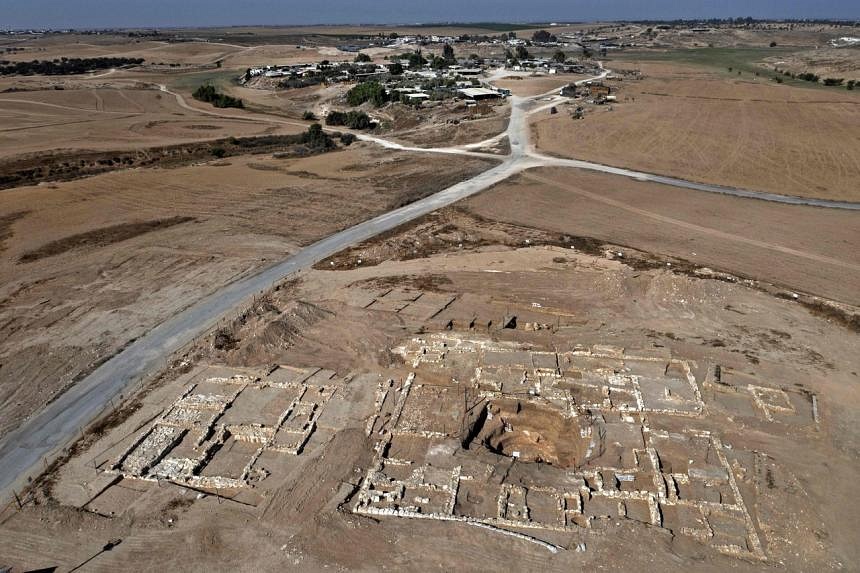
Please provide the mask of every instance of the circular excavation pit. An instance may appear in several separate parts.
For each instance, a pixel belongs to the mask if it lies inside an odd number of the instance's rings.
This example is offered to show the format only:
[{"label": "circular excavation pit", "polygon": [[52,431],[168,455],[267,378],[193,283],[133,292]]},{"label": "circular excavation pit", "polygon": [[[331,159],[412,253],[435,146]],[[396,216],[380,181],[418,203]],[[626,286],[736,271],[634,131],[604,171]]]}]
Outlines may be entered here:
[{"label": "circular excavation pit", "polygon": [[584,417],[566,417],[555,409],[517,400],[501,400],[491,401],[476,422],[467,447],[471,449],[481,446],[497,454],[515,458],[522,462],[543,463],[563,468],[576,468],[585,461],[592,439],[592,422]]}]

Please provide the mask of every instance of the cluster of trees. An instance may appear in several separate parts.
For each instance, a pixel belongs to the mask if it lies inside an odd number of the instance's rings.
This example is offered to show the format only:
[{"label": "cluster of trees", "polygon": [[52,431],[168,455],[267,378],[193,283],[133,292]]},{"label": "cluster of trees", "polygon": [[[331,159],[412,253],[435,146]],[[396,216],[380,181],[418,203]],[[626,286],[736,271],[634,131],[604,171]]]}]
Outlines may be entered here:
[{"label": "cluster of trees", "polygon": [[310,125],[307,131],[302,134],[301,142],[312,150],[324,150],[334,148],[335,144],[333,140],[328,134],[323,131],[322,127],[319,123],[315,123]]},{"label": "cluster of trees", "polygon": [[428,60],[424,58],[422,53],[420,49],[413,52],[409,52],[401,55],[399,59],[404,60],[408,60],[408,67],[411,69],[420,68],[427,64]]},{"label": "cluster of trees", "polygon": [[379,107],[385,104],[389,99],[384,86],[376,81],[362,82],[349,90],[346,95],[348,104],[355,107],[368,101],[372,102],[375,107]]},{"label": "cluster of trees", "polygon": [[245,108],[242,100],[217,91],[215,87],[210,84],[205,84],[200,86],[193,92],[192,96],[197,100],[209,103],[218,108]]},{"label": "cluster of trees", "polygon": [[[780,73],[784,76],[815,83],[821,82],[826,86],[836,87],[844,85],[849,90],[853,90],[857,82],[854,80],[850,80],[845,82],[844,78],[821,78],[816,74],[809,72],[795,74],[787,70],[781,70],[777,68],[775,72]],[[784,83],[781,77],[777,76],[772,79],[778,83]]]},{"label": "cluster of trees", "polygon": [[332,126],[345,126],[354,129],[370,129],[373,125],[372,121],[366,113],[359,111],[339,112],[341,111],[331,111],[326,117],[326,124]]},{"label": "cluster of trees", "polygon": [[354,61],[356,63],[368,63],[372,61],[372,60],[369,55],[360,52],[355,56]]},{"label": "cluster of trees", "polygon": [[532,38],[532,42],[543,43],[554,43],[558,40],[556,36],[550,33],[545,30],[538,30],[533,33]]},{"label": "cluster of trees", "polygon": [[798,79],[806,81],[813,82],[817,83],[820,79],[818,75],[810,72],[801,73],[791,77],[795,77]]},{"label": "cluster of trees", "polygon": [[507,49],[505,53],[505,58],[515,63],[521,60],[527,60],[531,58],[531,55],[525,46],[519,45],[516,46],[514,51]]},{"label": "cluster of trees", "polygon": [[141,58],[100,57],[94,58],[64,58],[47,61],[34,60],[27,62],[0,62],[0,75],[66,75],[87,73],[98,70],[133,65],[139,65],[145,61]]},{"label": "cluster of trees", "polygon": [[[434,69],[442,69],[447,67],[456,63],[456,58],[454,48],[449,44],[444,44],[441,56],[431,55],[429,61],[424,55],[420,49],[412,52],[407,52],[397,55],[391,57],[391,59],[408,61],[408,65],[409,69],[418,69],[423,67],[428,64]],[[396,72],[389,67],[390,70],[393,75],[399,75],[402,71],[402,65],[400,65],[399,71]],[[399,65],[399,62],[393,66]]]}]

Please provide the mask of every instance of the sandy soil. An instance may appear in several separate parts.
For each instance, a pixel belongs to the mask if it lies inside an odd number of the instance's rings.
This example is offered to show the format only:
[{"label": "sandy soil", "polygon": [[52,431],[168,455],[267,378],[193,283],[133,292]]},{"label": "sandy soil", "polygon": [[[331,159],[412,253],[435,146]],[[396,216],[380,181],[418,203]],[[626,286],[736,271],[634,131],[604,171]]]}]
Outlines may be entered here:
[{"label": "sandy soil", "polygon": [[[851,212],[771,204],[561,168],[533,169],[459,204],[339,253],[260,297],[176,356],[164,356],[164,367],[83,436],[17,500],[0,500],[0,567],[69,569],[91,558],[86,570],[464,570],[626,570],[769,571],[846,570],[859,560],[855,478],[860,470],[858,395],[860,300],[860,226]],[[495,163],[472,157],[401,153],[357,143],[344,150],[296,160],[244,155],[168,169],[136,169],[0,192],[0,436],[105,358],[185,305],[334,231],[449,186]],[[777,192],[857,200],[856,103],[852,96],[740,81],[682,66],[648,65],[645,81],[620,83],[619,103],[573,123],[568,113],[541,114],[535,125],[539,150],[650,171]],[[211,72],[165,76],[153,70],[55,82],[84,82],[76,90],[0,93],[0,115],[14,131],[0,132],[0,155],[101,144],[108,147],[265,132],[272,125],[201,116],[165,95],[128,89],[127,81],[166,82],[185,95]],[[146,41],[117,48],[116,39],[76,39],[80,55],[139,51],[203,69],[224,56],[236,67],[262,58],[305,58],[295,47],[244,47],[285,29],[182,30],[216,40],[170,45]],[[122,470],[126,454],[169,415],[177,427],[204,432],[200,444],[184,433],[171,452],[173,462],[207,453],[195,477],[230,476],[243,484],[207,487]],[[369,479],[406,487],[398,504],[491,516],[492,527],[358,512]],[[313,91],[257,98],[253,103],[284,115],[319,101]],[[281,423],[308,440],[291,453],[272,451],[264,431]],[[790,34],[723,33],[718,42],[762,41]],[[204,415],[238,389],[238,397],[210,420],[224,432],[212,434]],[[823,26],[799,31],[800,44],[840,31]],[[647,373],[631,374],[629,355],[648,357]],[[72,55],[52,36],[42,54]],[[502,395],[493,419],[482,417],[488,398]],[[542,79],[515,81],[538,94],[549,85]],[[322,27],[288,33],[343,33],[356,28]],[[492,350],[478,353],[457,346],[464,338]],[[574,496],[546,497],[546,481]],[[497,366],[508,350],[519,356],[508,369]],[[387,492],[364,500],[385,507]],[[579,432],[572,448],[563,435]],[[677,35],[680,44],[703,38]],[[591,31],[611,34],[612,24]]]},{"label": "sandy soil", "polygon": [[[173,169],[140,169],[117,172],[71,182],[8,190],[0,194],[1,212],[9,214],[0,232],[4,236],[0,272],[3,286],[0,293],[2,408],[0,433],[39,407],[82,373],[179,308],[226,283],[288,255],[299,246],[440,189],[489,167],[480,159],[459,160],[455,169],[444,158],[405,156],[357,145],[349,150],[303,159],[279,160],[264,156],[235,157],[219,162]],[[156,222],[184,216],[193,219],[164,228]],[[124,223],[147,223],[130,235]],[[54,256],[33,257],[46,250]],[[448,166],[441,177],[439,170],[443,164]]]},{"label": "sandy soil", "polygon": [[[573,121],[568,113],[542,117],[534,125],[537,149],[554,154],[712,183],[749,188],[783,194],[858,201],[856,181],[860,178],[860,148],[854,128],[860,116],[860,99],[850,91],[833,92],[774,85],[766,80],[756,82],[728,79],[725,75],[696,68],[663,64],[636,64],[648,78],[643,80],[613,83],[620,103],[597,108],[582,121]],[[633,64],[617,63],[618,67],[631,68]]]},{"label": "sandy soil", "polygon": [[528,172],[519,179],[498,185],[491,191],[470,199],[466,204],[480,216],[549,229],[574,236],[588,236],[679,258],[714,268],[736,273],[852,304],[860,304],[856,285],[860,277],[860,260],[856,247],[856,239],[860,226],[854,213],[804,207],[784,206],[669,188],[656,184],[624,180],[605,175],[566,170],[541,169]]},{"label": "sandy soil", "polygon": [[117,87],[97,85],[90,89],[47,90],[0,93],[0,116],[5,119],[0,129],[0,157],[60,149],[83,149],[90,150],[131,149],[222,138],[229,136],[248,136],[275,133],[298,133],[302,127],[223,118],[181,107],[173,96],[150,89],[130,89],[121,85]]},{"label": "sandy soil", "polygon": [[860,47],[848,47],[838,48],[830,46],[822,46],[812,50],[798,52],[782,57],[767,58],[765,61],[775,69],[792,72],[796,74],[811,72],[823,78],[843,78],[846,82],[851,79],[860,80]]},{"label": "sandy soil", "polygon": [[[765,571],[777,563],[788,570],[835,569],[858,558],[851,534],[858,524],[851,507],[851,476],[858,471],[856,415],[853,409],[857,334],[809,314],[803,307],[740,284],[689,277],[666,269],[640,270],[620,261],[559,248],[485,246],[461,249],[451,242],[448,251],[400,262],[396,248],[382,264],[345,271],[311,271],[261,302],[230,327],[239,347],[215,351],[209,338],[184,357],[192,363],[247,365],[250,372],[265,372],[265,365],[318,366],[338,371],[328,384],[337,389],[303,453],[289,458],[265,457],[262,463],[272,472],[246,490],[221,492],[228,501],[170,484],[128,479],[112,484],[113,476],[92,467],[108,468],[148,423],[183,392],[188,368],[179,368],[154,387],[127,420],[93,440],[88,448],[60,469],[51,484],[21,511],[9,507],[0,526],[0,550],[15,567],[71,566],[93,555],[107,539],[121,538],[122,544],[92,561],[92,570],[109,570],[147,556],[147,566],[181,568],[213,564],[272,571],[295,565],[312,571],[326,567],[423,570],[429,566],[476,571],[511,563],[551,571],[600,566],[616,570],[682,566],[704,571]],[[371,464],[374,442],[364,432],[372,412],[376,378],[349,377],[361,372],[382,372],[396,381],[394,395],[406,394],[401,382],[411,368],[379,350],[442,331],[450,319],[456,334],[561,351],[583,344],[605,344],[696,361],[695,374],[710,410],[705,417],[685,418],[676,426],[654,414],[649,424],[679,436],[693,427],[717,432],[732,460],[731,471],[740,488],[766,562],[722,554],[708,544],[719,542],[643,525],[634,514],[610,520],[599,528],[563,533],[531,528],[518,531],[561,548],[554,554],[536,544],[456,523],[380,516],[371,519],[353,513],[354,492]],[[734,376],[771,388],[815,393],[820,424],[806,411],[804,421],[769,421],[752,409],[725,419],[712,382],[702,383],[714,364],[720,364],[722,381]],[[432,296],[454,295],[455,300],[430,321],[405,307],[367,304],[394,287]],[[530,480],[552,471],[535,462],[512,464],[508,456],[468,451],[458,453],[465,472],[477,460],[496,460],[498,479]],[[483,229],[501,239],[518,237],[516,227],[454,216],[429,218],[439,234]],[[420,366],[414,396],[429,395],[465,384],[451,381],[444,368]],[[545,330],[484,328],[488,320],[516,313],[521,323],[548,322],[555,326]],[[405,441],[390,457],[422,456],[416,443]],[[413,228],[393,236],[389,241],[413,244]],[[424,416],[442,416],[436,404],[428,403]],[[409,417],[423,413],[407,399]],[[673,463],[667,450],[662,463]]]}]

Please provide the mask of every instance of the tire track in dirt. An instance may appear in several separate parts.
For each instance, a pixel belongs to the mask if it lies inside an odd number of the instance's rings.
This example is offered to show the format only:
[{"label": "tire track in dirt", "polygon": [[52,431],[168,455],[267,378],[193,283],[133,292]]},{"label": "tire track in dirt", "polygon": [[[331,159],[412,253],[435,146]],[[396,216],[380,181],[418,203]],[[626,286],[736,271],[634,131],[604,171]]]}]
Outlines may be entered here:
[{"label": "tire track in dirt", "polygon": [[860,271],[860,265],[855,264],[830,257],[806,252],[776,244],[750,238],[691,223],[632,206],[620,201],[587,191],[571,185],[564,184],[559,181],[528,172],[524,172],[523,177],[609,205],[613,206],[644,217],[722,239],[730,240],[752,246],[798,257],[855,271]]}]

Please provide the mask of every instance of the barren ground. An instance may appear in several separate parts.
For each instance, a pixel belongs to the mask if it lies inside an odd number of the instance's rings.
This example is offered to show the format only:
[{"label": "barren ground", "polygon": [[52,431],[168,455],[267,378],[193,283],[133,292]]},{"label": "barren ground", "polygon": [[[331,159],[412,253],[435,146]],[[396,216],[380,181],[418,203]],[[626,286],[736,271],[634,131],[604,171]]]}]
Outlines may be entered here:
[{"label": "barren ground", "polygon": [[855,92],[777,86],[764,78],[751,82],[749,74],[735,80],[723,73],[675,64],[656,64],[612,62],[618,68],[640,68],[646,79],[611,83],[618,96],[618,104],[598,107],[583,120],[572,120],[569,113],[542,116],[534,125],[536,147],[547,153],[706,182],[792,195],[847,200],[859,199],[857,181],[860,176],[860,146],[855,127],[860,119],[860,100]]},{"label": "barren ground", "polygon": [[[857,334],[750,286],[675,273],[668,268],[635,269],[644,253],[628,250],[624,261],[564,248],[501,246],[554,240],[558,233],[479,219],[457,210],[441,213],[382,240],[361,246],[377,257],[351,270],[312,270],[265,299],[224,330],[229,345],[208,336],[152,388],[128,420],[91,438],[91,444],[62,468],[23,511],[4,513],[0,549],[15,566],[73,565],[92,555],[107,539],[120,537],[122,544],[92,562],[92,570],[109,570],[146,557],[147,568],[183,568],[213,565],[273,571],[289,564],[313,570],[326,567],[423,570],[430,564],[477,571],[515,561],[520,566],[558,570],[599,565],[611,569],[690,567],[703,571],[760,570],[780,563],[789,570],[838,569],[857,558],[851,532],[858,525],[851,507],[851,476],[857,471],[855,393]],[[657,440],[663,472],[686,473],[688,461],[713,469],[717,455],[724,456],[751,518],[746,531],[731,514],[730,495],[720,483],[679,485],[682,504],[663,507],[663,527],[652,527],[632,500],[619,517],[615,502],[600,506],[601,492],[586,501],[582,525],[563,532],[532,526],[518,528],[510,516],[499,533],[460,523],[362,514],[356,510],[364,477],[374,462],[373,443],[391,431],[395,437],[386,451],[384,472],[404,480],[404,459],[423,468],[425,481],[457,462],[472,481],[460,481],[454,512],[480,516],[496,511],[495,481],[528,489],[535,479],[565,484],[550,459],[517,461],[474,445],[445,456],[458,448],[448,440],[428,448],[417,429],[451,430],[460,424],[456,406],[485,406],[468,388],[471,354],[451,352],[444,364],[403,362],[386,349],[435,336],[485,340],[500,347],[565,352],[580,348],[688,360],[708,411],[694,418],[649,414],[648,440]],[[247,487],[215,491],[118,476],[112,468],[155,418],[165,414],[191,381],[199,392],[232,392],[230,383],[205,381],[228,372],[275,381],[292,379],[310,365],[331,370],[314,375],[302,400],[323,404],[317,426],[300,454],[265,452],[254,467],[266,469]],[[229,422],[270,419],[277,411],[252,384],[223,414]],[[583,462],[585,468],[606,464],[637,439],[613,413],[605,412],[606,429],[618,442]],[[201,475],[236,475],[250,452],[230,437]],[[761,409],[743,397],[747,384],[792,401],[792,410]],[[685,450],[691,426],[718,435],[718,452]],[[399,260],[410,246],[437,236],[436,255]],[[545,520],[551,511],[534,491],[526,496],[531,520]],[[680,510],[709,498],[710,512],[697,523]],[[516,531],[559,548],[555,554],[529,540],[505,538],[504,531]],[[436,507],[431,486],[418,486],[415,503]],[[374,397],[391,377],[394,387],[381,402],[381,415],[374,417]],[[532,438],[554,440],[552,432],[523,418]],[[517,329],[500,329],[502,315],[517,315]],[[288,384],[269,387],[268,396],[297,392]],[[480,479],[482,463],[494,469],[488,485]],[[403,383],[409,371],[418,371],[410,392]],[[607,400],[623,400],[623,391],[613,387]],[[765,564],[748,552],[759,543]],[[717,550],[730,539],[744,548]],[[191,455],[191,442],[185,439],[177,449]],[[508,513],[522,502],[508,496]],[[714,530],[696,537],[703,522]],[[266,376],[270,364],[288,365]],[[665,430],[677,444],[660,441]],[[603,368],[611,368],[616,359],[603,359]],[[808,400],[816,394],[815,415]],[[469,242],[478,233],[484,242]]]},{"label": "barren ground", "polygon": [[[305,159],[274,159],[269,156],[248,156],[172,169],[142,169],[116,172],[71,182],[3,191],[0,197],[5,218],[2,224],[1,286],[0,401],[0,434],[16,424],[100,361],[177,310],[226,283],[287,256],[302,245],[450,185],[490,166],[480,159],[463,159],[453,166],[434,156],[415,157],[358,146],[347,150]],[[158,222],[184,216],[184,222],[166,227]]]},{"label": "barren ground", "polygon": [[[164,357],[164,367],[91,426],[15,500],[0,500],[0,568],[68,570],[91,558],[84,570],[463,570],[582,570],[811,571],[850,570],[860,559],[855,481],[859,472],[860,225],[854,212],[776,204],[675,188],[574,169],[538,167],[459,203],[336,254],[265,293],[178,354]],[[170,168],[119,169],[91,177],[0,191],[0,437],[106,358],[186,305],[333,232],[452,185],[497,163],[487,158],[400,152],[357,142],[348,148],[308,157],[278,158],[270,153],[181,162]],[[118,55],[147,57],[146,68],[67,78],[0,78],[0,160],[62,150],[117,150],[302,130],[279,121],[331,105],[345,86],[273,93],[230,86],[229,77],[249,65],[353,57],[332,47],[353,27],[176,30],[173,35],[211,40],[183,42],[91,36],[23,40],[9,60]],[[533,123],[538,151],[681,177],[780,193],[856,201],[860,167],[855,94],[772,85],[769,81],[674,63],[613,62],[616,67],[643,69],[645,80],[614,82],[620,101],[574,122],[564,106]],[[430,121],[383,107],[394,129],[383,136],[420,145],[457,145],[486,139],[504,130],[508,107],[500,104],[482,119],[442,124],[464,110],[433,107]],[[667,45],[816,45],[846,28],[809,24],[795,30],[666,31],[647,41]],[[190,99],[190,91],[207,79],[248,100],[250,111],[217,110]],[[573,80],[563,76],[508,81],[516,94],[542,93]],[[642,25],[559,26],[558,33],[582,30],[642,40]],[[422,33],[491,33],[487,29],[419,28]],[[163,83],[187,99],[139,88]]]}]

